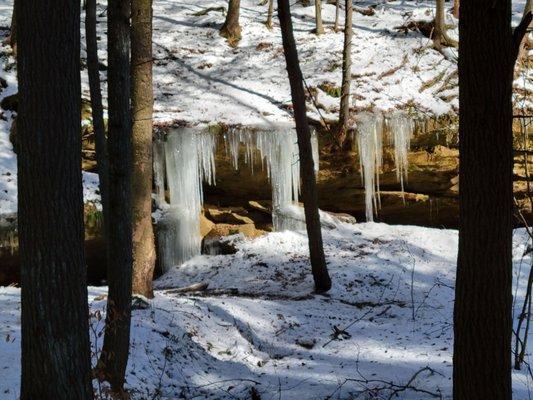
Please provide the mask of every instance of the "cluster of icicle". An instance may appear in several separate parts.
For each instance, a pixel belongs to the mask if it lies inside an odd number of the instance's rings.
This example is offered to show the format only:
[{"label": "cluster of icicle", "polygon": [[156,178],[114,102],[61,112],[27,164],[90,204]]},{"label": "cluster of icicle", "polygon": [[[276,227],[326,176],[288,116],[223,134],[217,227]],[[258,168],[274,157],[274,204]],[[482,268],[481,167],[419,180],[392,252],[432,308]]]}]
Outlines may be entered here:
[{"label": "cluster of icicle", "polygon": [[[154,180],[156,188],[156,201],[163,214],[159,224],[159,251],[162,256],[162,267],[165,271],[201,253],[200,216],[203,199],[202,182],[215,185],[215,165],[214,161],[217,144],[217,135],[197,128],[181,128],[167,135],[166,140],[159,140],[154,143]],[[262,167],[266,171],[272,187],[273,223],[275,231],[305,229],[305,220],[303,210],[294,203],[298,201],[300,186],[300,176],[299,157],[296,132],[293,127],[285,126],[270,130],[230,129],[224,136],[225,146],[235,168],[239,167],[239,152],[244,147],[244,162],[253,170],[255,157],[260,157]],[[314,133],[312,139],[315,168],[318,171],[318,141]],[[169,190],[169,204],[165,199],[165,180]]]},{"label": "cluster of icicle", "polygon": [[[300,173],[299,154],[296,131],[292,127],[288,126],[281,129],[270,131],[257,131],[238,129],[230,129],[225,136],[226,148],[231,157],[234,168],[238,170],[239,162],[239,152],[242,145],[245,149],[245,164],[249,166],[253,172],[253,168],[255,157],[259,157],[262,168],[266,170],[267,175],[271,183],[272,193],[272,210],[273,226],[276,231],[305,229],[305,220],[302,208],[294,204],[298,201],[300,190]],[[318,156],[318,141],[314,131],[311,137],[315,172],[318,172],[319,161]]]},{"label": "cluster of icicle", "polygon": [[[156,189],[156,201],[163,214],[160,223],[160,232],[158,243],[162,257],[162,267],[165,272],[173,266],[181,263],[200,253],[201,238],[200,233],[200,216],[203,200],[202,182],[204,181],[212,185],[215,181],[215,164],[214,159],[216,147],[216,137],[208,132],[200,132],[193,128],[181,128],[177,134],[168,135],[165,141],[156,141],[154,145],[154,178]],[[169,191],[169,204],[165,199],[165,176]]]},{"label": "cluster of icicle", "polygon": [[360,116],[357,126],[357,144],[361,176],[365,191],[366,221],[373,221],[374,215],[380,207],[380,183],[379,178],[383,162],[383,138],[387,132],[389,136],[389,144],[394,148],[394,156],[397,179],[401,186],[402,194],[404,190],[404,184],[407,180],[408,174],[408,154],[410,147],[410,140],[415,128],[413,119],[401,113],[395,113],[386,119],[380,114],[364,114]]}]

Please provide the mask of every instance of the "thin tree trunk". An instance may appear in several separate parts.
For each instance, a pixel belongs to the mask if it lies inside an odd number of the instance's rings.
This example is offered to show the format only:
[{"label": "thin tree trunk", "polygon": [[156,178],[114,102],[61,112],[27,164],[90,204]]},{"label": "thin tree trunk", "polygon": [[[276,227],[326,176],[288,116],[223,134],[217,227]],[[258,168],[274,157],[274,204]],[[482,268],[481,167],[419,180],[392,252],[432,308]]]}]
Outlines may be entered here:
[{"label": "thin tree trunk", "polygon": [[[527,0],[524,10],[524,17],[529,13],[533,13],[533,0]],[[530,29],[532,26],[533,28],[533,22],[529,24]]]},{"label": "thin tree trunk", "polygon": [[11,47],[14,55],[16,58],[17,52],[17,4],[16,4],[18,0],[14,0],[13,5],[13,9],[10,30],[10,34],[6,41]]},{"label": "thin tree trunk", "polygon": [[132,182],[133,196],[132,200],[133,232],[133,292],[150,298],[153,297],[152,281],[156,257],[151,214],[152,208],[152,127],[153,101],[152,72],[152,0],[132,0],[132,19],[131,40],[132,52],[131,56],[133,131],[133,171]]},{"label": "thin tree trunk", "polygon": [[132,152],[130,94],[130,0],[108,0],[108,84],[109,122],[108,126],[109,176],[109,240],[108,281],[109,287],[104,344],[99,362],[99,372],[103,372],[103,378],[111,384],[113,390],[118,393],[122,391],[124,382],[129,350],[131,310],[132,274],[132,234],[131,189]]},{"label": "thin tree trunk", "polygon": [[513,180],[512,113],[511,99],[513,63],[511,25],[511,0],[494,1],[489,8],[484,0],[464,1],[461,8],[459,60],[460,126],[460,211],[459,244],[454,316],[454,347],[453,372],[455,400],[471,400],[484,399],[511,400],[511,367],[512,237]]},{"label": "thin tree trunk", "polygon": [[457,47],[457,42],[453,40],[448,36],[446,32],[445,17],[445,5],[444,0],[436,0],[436,13],[434,23],[433,42],[436,49],[441,49],[448,46]]},{"label": "thin tree trunk", "polygon": [[267,20],[265,24],[267,27],[267,28],[271,30],[273,27],[272,19],[273,17],[274,0],[268,0],[268,11]]},{"label": "thin tree trunk", "polygon": [[303,78],[300,68],[296,46],[294,39],[289,0],[278,0],[278,13],[282,34],[283,45],[291,91],[298,141],[300,164],[300,172],[302,179],[302,195],[304,206],[307,232],[309,240],[310,258],[316,290],[320,292],[328,291],[331,287],[331,280],[328,273],[324,254],[318,205],[318,199],[314,166],[312,155],[311,136],[306,114],[305,95],[303,85]]},{"label": "thin tree trunk", "polygon": [[104,235],[107,247],[109,240],[108,236],[109,228],[109,171],[107,141],[105,134],[99,68],[97,34],[96,25],[97,21],[96,16],[96,0],[87,0],[86,5],[86,21],[85,25],[86,29],[87,63],[93,124],[93,129],[95,137],[96,153],[99,181],[99,187],[102,205],[104,222]]},{"label": "thin tree trunk", "polygon": [[226,38],[228,42],[231,46],[236,46],[241,39],[241,27],[239,23],[240,7],[240,0],[229,0],[228,6],[228,10],[225,22],[224,23],[220,30],[220,35]]},{"label": "thin tree trunk", "polygon": [[352,25],[353,8],[352,7],[352,0],[345,0],[345,17],[344,40],[343,54],[342,79],[339,119],[339,134],[338,141],[341,148],[345,140],[348,127],[348,121],[350,113],[350,97],[351,75],[351,52],[353,32]]},{"label": "thin tree trunk", "polygon": [[338,32],[339,24],[340,5],[340,0],[336,0],[335,3],[336,8],[335,13],[334,32]]},{"label": "thin tree trunk", "polygon": [[318,35],[323,34],[324,32],[321,13],[321,0],[315,0],[315,16],[316,24],[315,33]]},{"label": "thin tree trunk", "polygon": [[460,0],[454,0],[453,10],[453,14],[455,18],[459,18],[460,14]]},{"label": "thin tree trunk", "polygon": [[18,170],[18,222],[21,263],[22,298],[22,357],[21,400],[50,399],[75,399],[88,400],[93,398],[90,371],[90,352],[88,332],[88,311],[84,241],[80,122],[81,118],[80,61],[80,2],[63,0],[44,0],[39,2],[17,1],[18,41],[19,46],[18,65],[19,99],[17,127],[19,133]]}]

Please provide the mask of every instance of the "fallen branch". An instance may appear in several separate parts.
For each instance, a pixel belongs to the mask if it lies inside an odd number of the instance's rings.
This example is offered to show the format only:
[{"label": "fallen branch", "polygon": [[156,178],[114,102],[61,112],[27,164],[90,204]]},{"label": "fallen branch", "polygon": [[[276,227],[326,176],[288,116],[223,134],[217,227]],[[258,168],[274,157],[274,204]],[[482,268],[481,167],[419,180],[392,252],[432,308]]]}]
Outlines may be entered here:
[{"label": "fallen branch", "polygon": [[354,6],[353,9],[353,11],[366,16],[371,16],[375,15],[375,9],[371,7],[370,6],[366,8]]},{"label": "fallen branch", "polygon": [[204,291],[208,288],[209,284],[210,283],[204,282],[199,282],[201,283],[197,283],[187,286],[168,290],[164,293],[184,293],[199,292]]},{"label": "fallen branch", "polygon": [[[364,385],[365,389],[359,394],[368,394],[375,398],[380,394],[384,394],[388,392],[388,400],[395,398],[397,398],[400,393],[408,391],[425,394],[434,398],[442,399],[442,395],[439,389],[435,392],[434,392],[414,386],[414,382],[423,372],[427,372],[431,375],[436,374],[443,376],[443,375],[428,366],[427,366],[415,372],[405,384],[397,384],[391,381],[387,381],[379,379],[367,379],[357,370],[362,379],[348,378],[340,385],[336,389],[327,399],[331,399],[335,393],[343,387],[347,382],[355,382]],[[372,385],[372,387],[368,387],[368,385]],[[379,384],[380,386],[375,386]]]},{"label": "fallen branch", "polygon": [[225,7],[221,6],[217,7],[209,7],[207,8],[191,14],[191,15],[196,16],[202,16],[206,15],[210,12],[212,11],[221,12],[224,16],[226,12],[226,11]]}]

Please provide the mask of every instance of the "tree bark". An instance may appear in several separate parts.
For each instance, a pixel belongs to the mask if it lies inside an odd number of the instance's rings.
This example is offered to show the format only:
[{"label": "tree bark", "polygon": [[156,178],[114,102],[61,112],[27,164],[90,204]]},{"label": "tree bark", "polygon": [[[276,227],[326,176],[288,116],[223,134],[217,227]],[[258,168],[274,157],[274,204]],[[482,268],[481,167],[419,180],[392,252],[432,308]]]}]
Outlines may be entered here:
[{"label": "tree bark", "polygon": [[454,17],[458,19],[460,15],[460,0],[454,0],[453,11],[453,13]]},{"label": "tree bark", "polygon": [[129,351],[131,313],[132,271],[132,232],[131,187],[132,154],[130,92],[130,0],[109,0],[108,5],[108,85],[109,120],[108,128],[109,174],[109,241],[108,282],[109,288],[104,342],[99,363],[99,371],[117,393],[122,392]]},{"label": "tree bark", "polygon": [[513,66],[511,22],[511,0],[499,1],[487,7],[485,0],[471,0],[462,4],[460,22],[459,72],[460,112],[460,212],[459,245],[454,314],[454,400],[474,400],[481,399],[511,400],[511,368],[512,236],[513,185],[512,110],[511,102]]},{"label": "tree bark", "polygon": [[99,68],[97,34],[96,26],[97,22],[96,15],[96,0],[87,0],[86,5],[86,21],[85,25],[86,29],[87,64],[91,102],[91,107],[95,140],[96,154],[99,179],[99,188],[103,212],[104,224],[104,234],[106,245],[107,246],[109,242],[108,234],[109,230],[109,172],[107,143],[105,132]]},{"label": "tree bark", "polygon": [[14,55],[16,58],[17,54],[17,24],[18,26],[17,19],[17,6],[16,4],[18,0],[14,0],[13,5],[13,10],[12,14],[10,30],[10,34],[6,41],[11,47]]},{"label": "tree bark", "polygon": [[265,24],[267,27],[267,28],[271,30],[273,27],[272,19],[273,17],[274,0],[268,0],[268,9],[267,20]]},{"label": "tree bark", "polygon": [[300,165],[300,174],[302,178],[302,198],[304,205],[307,232],[309,240],[311,266],[316,290],[320,292],[328,291],[331,287],[331,282],[326,265],[322,239],[320,219],[318,209],[318,199],[314,166],[312,155],[311,136],[306,114],[305,95],[303,85],[303,78],[300,68],[296,45],[294,40],[289,0],[278,0],[278,15],[281,28],[283,45],[292,98],[298,141]]},{"label": "tree bark", "polygon": [[334,32],[338,32],[339,23],[340,5],[340,0],[336,0],[335,3],[336,8],[335,11],[334,31]]},{"label": "tree bark", "polygon": [[18,167],[18,222],[21,263],[22,298],[22,357],[21,400],[50,399],[93,399],[90,371],[90,350],[88,332],[88,311],[84,241],[80,122],[81,118],[80,61],[80,3],[64,0],[44,0],[39,2],[17,1],[18,41],[19,48],[18,61],[19,101],[17,123],[19,136]]},{"label": "tree bark", "polygon": [[318,35],[323,34],[324,32],[321,13],[321,0],[315,0],[315,16],[316,24],[315,33]]},{"label": "tree bark", "polygon": [[[527,0],[524,10],[524,18],[529,13],[533,13],[533,0]],[[529,25],[529,29],[533,27],[533,23],[532,21]]]},{"label": "tree bark", "polygon": [[439,50],[443,47],[457,47],[457,42],[453,40],[448,36],[446,32],[445,15],[445,5],[444,0],[436,0],[436,13],[434,21],[433,43],[435,48]]},{"label": "tree bark", "polygon": [[352,0],[345,0],[345,18],[344,39],[343,56],[342,79],[339,120],[339,134],[338,139],[339,145],[341,148],[345,140],[348,127],[348,121],[350,113],[350,97],[351,75],[351,52],[353,32],[352,25],[353,8],[352,4]]},{"label": "tree bark", "polygon": [[240,7],[240,0],[229,0],[227,16],[225,21],[223,25],[220,30],[220,35],[226,38],[228,42],[231,46],[236,46],[241,39],[241,27],[239,23]]},{"label": "tree bark", "polygon": [[133,131],[133,174],[132,178],[133,254],[133,293],[140,294],[149,298],[153,297],[152,281],[156,256],[151,214],[152,208],[152,127],[153,103],[152,70],[152,0],[132,0],[132,18],[131,41],[132,51],[131,55]]}]

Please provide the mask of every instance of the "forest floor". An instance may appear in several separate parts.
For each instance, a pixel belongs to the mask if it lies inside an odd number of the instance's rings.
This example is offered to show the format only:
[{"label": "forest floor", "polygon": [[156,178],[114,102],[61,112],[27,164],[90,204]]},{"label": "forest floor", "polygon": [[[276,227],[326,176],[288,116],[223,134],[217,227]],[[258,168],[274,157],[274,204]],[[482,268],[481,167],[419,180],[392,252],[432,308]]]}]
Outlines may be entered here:
[{"label": "forest floor", "polygon": [[[451,399],[453,332],[452,327],[457,231],[369,223],[353,225],[342,224],[333,230],[324,231],[326,256],[333,283],[331,291],[325,295],[315,294],[307,259],[307,242],[304,234],[295,232],[270,233],[254,240],[233,237],[238,252],[232,255],[198,256],[160,278],[156,283],[155,297],[146,307],[133,311],[131,345],[126,384],[134,399],[249,399],[255,390],[262,400],[363,399]],[[17,399],[20,369],[20,289],[5,286],[0,293],[0,399]],[[513,274],[514,316],[519,314],[532,255],[523,256],[528,244],[525,230],[516,230],[514,237],[514,270]],[[89,293],[92,349],[95,357],[101,346],[106,287],[91,287]],[[513,399],[531,399],[533,377],[525,370],[513,372]],[[172,289],[200,282],[210,283],[206,291],[187,294],[173,293]],[[533,348],[529,344],[526,362]]]}]

